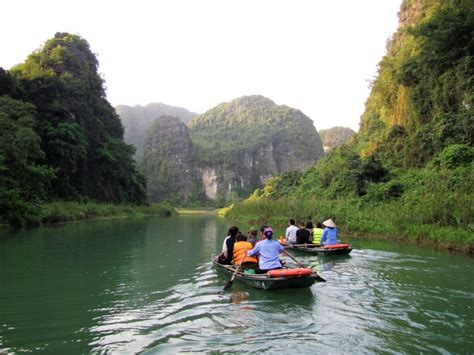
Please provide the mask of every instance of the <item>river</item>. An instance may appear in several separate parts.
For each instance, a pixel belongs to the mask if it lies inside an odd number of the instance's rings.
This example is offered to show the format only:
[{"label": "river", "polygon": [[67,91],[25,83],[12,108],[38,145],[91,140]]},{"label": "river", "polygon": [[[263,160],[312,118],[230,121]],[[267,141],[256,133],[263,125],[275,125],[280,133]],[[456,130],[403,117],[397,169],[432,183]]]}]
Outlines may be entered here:
[{"label": "river", "polygon": [[349,256],[328,258],[295,254],[298,259],[316,269],[327,280],[308,289],[265,291],[251,289],[235,281],[233,286],[226,294],[220,291],[229,278],[213,270],[209,256],[219,251],[229,225],[226,220],[215,216],[180,216],[169,218],[138,218],[99,220],[17,231],[0,230],[0,353],[55,353],[59,354],[102,353],[250,352],[293,353],[474,353],[474,261],[471,257],[384,241],[349,240],[355,248]]}]

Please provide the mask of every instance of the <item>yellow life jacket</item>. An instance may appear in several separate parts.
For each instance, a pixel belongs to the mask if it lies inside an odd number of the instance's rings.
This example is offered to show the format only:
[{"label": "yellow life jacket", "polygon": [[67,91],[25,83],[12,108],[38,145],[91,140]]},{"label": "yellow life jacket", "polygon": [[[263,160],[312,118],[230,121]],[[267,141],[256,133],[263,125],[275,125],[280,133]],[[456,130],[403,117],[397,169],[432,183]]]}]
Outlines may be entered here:
[{"label": "yellow life jacket", "polygon": [[323,233],[323,229],[321,228],[314,228],[313,231],[313,244],[320,244],[321,242],[322,235]]},{"label": "yellow life jacket", "polygon": [[[242,241],[241,242],[237,242],[234,244],[233,259],[233,263],[240,266],[240,262],[243,256],[248,250],[252,250],[253,248],[251,242]],[[245,256],[243,262],[253,262],[257,263],[258,261],[255,257]]]}]

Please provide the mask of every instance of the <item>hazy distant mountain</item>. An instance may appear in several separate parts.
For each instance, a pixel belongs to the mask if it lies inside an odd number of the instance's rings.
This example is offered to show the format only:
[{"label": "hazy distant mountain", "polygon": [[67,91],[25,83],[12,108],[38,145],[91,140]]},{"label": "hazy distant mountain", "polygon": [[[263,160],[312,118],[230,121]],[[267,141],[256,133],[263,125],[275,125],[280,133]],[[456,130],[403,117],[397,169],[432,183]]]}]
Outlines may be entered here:
[{"label": "hazy distant mountain", "polygon": [[347,127],[333,127],[328,129],[323,129],[319,131],[323,144],[324,151],[327,152],[334,148],[342,145],[349,141],[349,140],[356,132],[351,129]]},{"label": "hazy distant mountain", "polygon": [[161,103],[151,103],[144,106],[137,105],[133,106],[121,105],[116,106],[115,108],[121,119],[124,129],[124,139],[126,143],[134,145],[136,148],[135,158],[139,161],[141,161],[143,157],[143,149],[146,135],[148,130],[156,119],[161,116],[169,116],[176,117],[185,124],[198,114],[184,108],[171,106]]}]

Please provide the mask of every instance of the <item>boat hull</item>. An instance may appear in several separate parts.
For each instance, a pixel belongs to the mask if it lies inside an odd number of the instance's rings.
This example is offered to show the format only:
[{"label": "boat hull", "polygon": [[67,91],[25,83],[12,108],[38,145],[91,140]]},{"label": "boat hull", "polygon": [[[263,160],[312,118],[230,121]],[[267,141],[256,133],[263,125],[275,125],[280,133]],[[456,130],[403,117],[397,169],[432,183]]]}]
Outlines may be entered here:
[{"label": "boat hull", "polygon": [[[308,288],[318,281],[318,276],[314,273],[310,275],[304,276],[286,277],[271,278],[264,274],[246,274],[238,272],[235,279],[251,287],[263,290],[289,289],[292,288]],[[229,275],[233,274],[235,270],[235,267],[231,265],[223,265],[217,262],[215,255],[212,259],[213,264],[217,269],[222,271]]]},{"label": "boat hull", "polygon": [[289,246],[285,246],[285,249],[288,250],[296,251],[304,253],[308,253],[318,255],[325,255],[323,256],[332,255],[345,255],[349,254],[352,250],[352,247],[345,248],[341,248],[327,249],[320,247],[301,247]]}]

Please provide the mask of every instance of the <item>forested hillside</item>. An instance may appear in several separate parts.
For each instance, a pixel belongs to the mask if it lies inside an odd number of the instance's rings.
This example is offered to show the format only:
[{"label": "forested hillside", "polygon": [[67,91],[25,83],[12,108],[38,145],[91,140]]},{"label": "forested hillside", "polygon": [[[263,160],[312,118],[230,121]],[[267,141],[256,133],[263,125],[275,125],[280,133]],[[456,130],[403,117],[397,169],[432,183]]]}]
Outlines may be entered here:
[{"label": "forested hillside", "polygon": [[[272,216],[313,216],[317,219],[333,218],[346,231],[374,233],[415,240],[430,239],[453,248],[473,251],[474,194],[473,140],[474,128],[474,4],[473,0],[457,1],[405,0],[401,6],[399,28],[387,45],[387,54],[382,60],[362,117],[359,132],[349,144],[334,150],[302,175],[281,175],[270,179],[262,190],[257,190],[248,201],[235,207],[232,212],[235,216],[252,214],[264,219]],[[312,202],[303,206],[292,201],[290,196]]]},{"label": "forested hillside", "polygon": [[116,106],[115,108],[120,118],[124,128],[124,139],[127,144],[131,144],[136,148],[135,159],[140,162],[143,158],[143,150],[148,130],[152,127],[153,122],[160,116],[166,116],[177,117],[185,124],[198,115],[197,113],[191,112],[184,108],[171,106],[161,103],[151,103],[144,106],[137,105],[133,106],[121,105]]},{"label": "forested hillside", "polygon": [[246,96],[227,103],[223,103],[190,121],[188,125],[190,130],[190,135],[196,147],[196,158],[206,162],[224,162],[228,160],[232,160],[243,151],[250,151],[267,146],[271,144],[274,150],[283,154],[290,153],[286,159],[281,159],[281,165],[298,166],[300,169],[282,169],[286,170],[298,170],[315,162],[323,155],[321,140],[315,129],[312,121],[300,111],[283,105],[279,106],[269,99],[262,96]]},{"label": "forested hillside", "polygon": [[0,69],[0,217],[11,224],[36,223],[39,217],[39,205],[49,200],[62,200],[143,203],[146,198],[145,179],[137,172],[132,156],[135,148],[123,142],[123,127],[114,109],[105,98],[104,83],[97,71],[98,63],[87,42],[79,36],[66,33],[58,33],[38,50],[34,52],[22,63],[8,71]]}]

